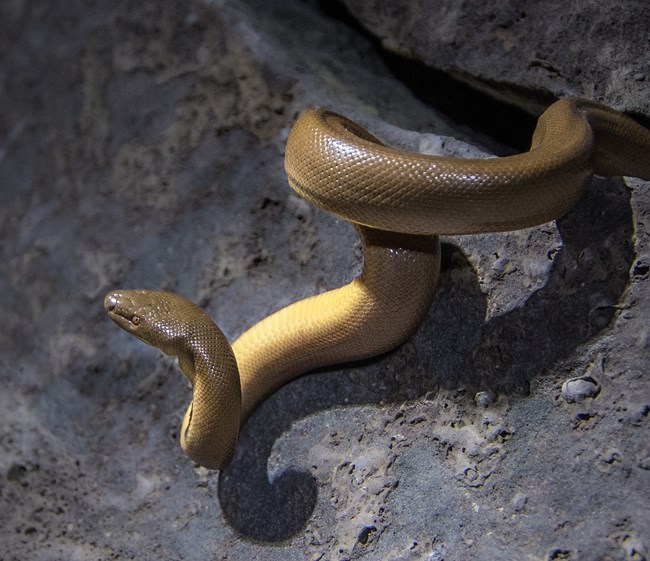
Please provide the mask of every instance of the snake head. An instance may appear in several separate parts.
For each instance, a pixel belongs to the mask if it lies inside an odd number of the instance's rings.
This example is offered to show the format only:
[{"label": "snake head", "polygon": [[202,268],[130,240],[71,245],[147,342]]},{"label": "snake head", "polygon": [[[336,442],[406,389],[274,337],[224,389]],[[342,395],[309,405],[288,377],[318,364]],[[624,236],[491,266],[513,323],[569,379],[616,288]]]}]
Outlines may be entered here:
[{"label": "snake head", "polygon": [[159,348],[167,354],[178,356],[182,343],[194,329],[197,323],[192,324],[184,319],[190,317],[194,319],[200,319],[205,315],[196,305],[181,297],[172,293],[157,291],[135,290],[112,291],[104,298],[104,306],[110,318],[124,330],[148,344]]}]

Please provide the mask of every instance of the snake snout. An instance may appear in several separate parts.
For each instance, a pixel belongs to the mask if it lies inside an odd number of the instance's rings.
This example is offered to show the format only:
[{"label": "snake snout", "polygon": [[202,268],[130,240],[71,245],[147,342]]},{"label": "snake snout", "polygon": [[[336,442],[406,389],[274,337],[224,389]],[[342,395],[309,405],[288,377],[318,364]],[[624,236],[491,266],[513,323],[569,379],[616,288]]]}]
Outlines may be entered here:
[{"label": "snake snout", "polygon": [[138,324],[132,320],[136,317],[134,304],[129,296],[129,291],[112,291],[104,298],[104,307],[109,317],[121,327],[129,332]]},{"label": "snake snout", "polygon": [[104,307],[106,311],[111,312],[115,310],[118,304],[119,298],[119,293],[115,291],[107,294],[104,300]]},{"label": "snake snout", "polygon": [[128,296],[128,294],[122,291],[112,291],[106,295],[103,306],[113,320],[117,316],[128,319],[132,314],[133,305]]}]

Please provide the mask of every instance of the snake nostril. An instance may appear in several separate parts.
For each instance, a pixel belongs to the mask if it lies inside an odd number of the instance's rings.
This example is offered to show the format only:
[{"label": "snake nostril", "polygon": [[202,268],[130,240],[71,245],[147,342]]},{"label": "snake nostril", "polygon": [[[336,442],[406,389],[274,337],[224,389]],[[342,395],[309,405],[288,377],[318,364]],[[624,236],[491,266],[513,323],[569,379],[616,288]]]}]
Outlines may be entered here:
[{"label": "snake nostril", "polygon": [[104,302],[104,306],[107,311],[112,312],[116,309],[118,302],[118,298],[116,293],[112,292],[105,297]]}]

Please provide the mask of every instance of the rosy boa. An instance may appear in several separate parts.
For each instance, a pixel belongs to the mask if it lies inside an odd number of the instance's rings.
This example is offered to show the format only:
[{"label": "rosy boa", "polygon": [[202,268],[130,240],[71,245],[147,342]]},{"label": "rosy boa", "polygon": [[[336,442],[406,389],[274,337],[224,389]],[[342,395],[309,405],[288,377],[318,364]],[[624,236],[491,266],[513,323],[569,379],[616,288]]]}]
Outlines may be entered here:
[{"label": "rosy boa", "polygon": [[193,399],[186,411],[181,430],[181,447],[192,460],[208,468],[221,469],[231,461],[241,424],[264,398],[287,381],[314,368],[375,356],[403,343],[421,323],[433,300],[439,268],[439,235],[507,231],[533,226],[561,217],[575,205],[589,185],[593,174],[608,176],[630,175],[650,180],[650,131],[621,113],[591,101],[571,98],[555,102],[539,118],[529,152],[502,158],[466,159],[431,156],[397,150],[386,146],[356,123],[326,110],[309,110],[298,119],[288,137],[285,165],[291,187],[309,202],[354,224],[364,244],[364,264],[362,274],[346,286],[296,302],[259,321],[230,345],[219,329],[199,307],[175,294],[152,291],[115,291],[106,296],[105,305],[110,317],[127,331],[168,354],[178,356],[180,368],[193,385]]}]

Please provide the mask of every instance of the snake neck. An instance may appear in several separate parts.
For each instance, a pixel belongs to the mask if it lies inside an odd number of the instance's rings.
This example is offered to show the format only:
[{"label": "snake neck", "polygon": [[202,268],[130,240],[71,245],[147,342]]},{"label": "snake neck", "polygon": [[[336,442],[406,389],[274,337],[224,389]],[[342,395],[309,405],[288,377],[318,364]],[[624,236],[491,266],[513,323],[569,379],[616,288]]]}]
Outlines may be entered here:
[{"label": "snake neck", "polygon": [[439,241],[437,237],[393,233],[362,227],[356,227],[364,246],[364,263],[361,275],[345,286],[297,302],[265,318],[240,336],[232,345],[239,367],[242,389],[242,422],[264,398],[286,382],[307,371],[324,366],[368,358],[389,351],[404,342],[421,323],[432,303],[440,265]]},{"label": "snake neck", "polygon": [[221,332],[214,324],[207,324],[198,329],[193,329],[179,346],[183,350],[178,354],[179,368],[193,385],[193,399],[187,409],[182,423],[180,439],[183,451],[196,463],[212,469],[221,469],[230,463],[236,444],[239,430],[241,390],[236,361],[232,349]]}]

